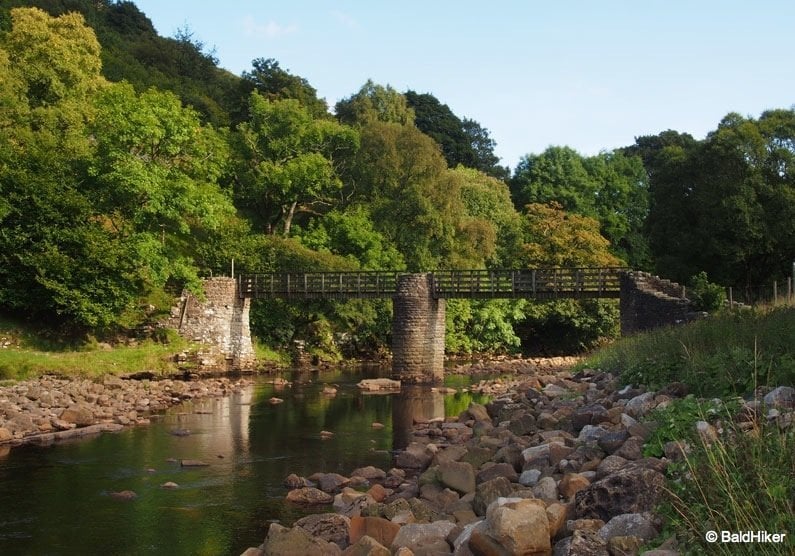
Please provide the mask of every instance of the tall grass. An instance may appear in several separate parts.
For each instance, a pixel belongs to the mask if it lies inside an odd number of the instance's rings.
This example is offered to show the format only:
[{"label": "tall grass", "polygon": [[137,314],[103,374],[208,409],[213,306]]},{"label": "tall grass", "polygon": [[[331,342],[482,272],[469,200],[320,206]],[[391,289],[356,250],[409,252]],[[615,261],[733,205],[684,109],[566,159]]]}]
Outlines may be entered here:
[{"label": "tall grass", "polygon": [[[669,465],[668,500],[660,510],[667,519],[667,533],[675,532],[686,554],[705,554],[748,555],[767,554],[776,555],[793,554],[795,547],[795,493],[795,430],[781,430],[774,424],[756,424],[749,430],[743,431],[730,424],[717,440],[709,442],[704,439],[691,437],[692,450],[682,462]],[[769,533],[787,533],[783,543],[709,543],[704,539],[707,531],[740,533],[747,531],[765,531]]]},{"label": "tall grass", "polygon": [[147,370],[157,373],[177,371],[173,356],[188,346],[188,342],[175,334],[164,334],[161,341],[147,340],[131,346],[119,345],[112,348],[92,340],[79,342],[59,340],[8,319],[0,319],[0,379],[20,380],[49,373],[64,375],[90,377],[105,374],[121,374]]},{"label": "tall grass", "polygon": [[617,374],[624,383],[644,384],[652,388],[657,388],[674,381],[685,382],[694,394],[703,397],[749,394],[757,384],[786,385],[795,383],[795,307],[775,307],[722,313],[685,325],[660,329],[621,339],[587,358],[580,366],[597,368]]}]

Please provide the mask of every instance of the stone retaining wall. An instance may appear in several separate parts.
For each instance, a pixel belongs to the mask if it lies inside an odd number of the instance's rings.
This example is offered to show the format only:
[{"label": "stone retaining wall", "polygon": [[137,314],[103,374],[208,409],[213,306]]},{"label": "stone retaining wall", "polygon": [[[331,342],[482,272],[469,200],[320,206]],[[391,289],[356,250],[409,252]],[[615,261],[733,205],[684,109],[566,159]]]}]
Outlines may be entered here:
[{"label": "stone retaining wall", "polygon": [[626,272],[621,275],[620,309],[621,335],[627,335],[668,325],[680,324],[691,320],[693,315],[690,309],[690,302],[685,296],[685,289],[680,285],[675,283],[644,272]]},{"label": "stone retaining wall", "polygon": [[205,300],[201,300],[188,291],[183,291],[178,303],[172,309],[170,318],[164,323],[167,327],[176,329],[180,335],[192,341],[201,342],[217,350],[225,361],[226,370],[236,370],[252,368],[254,364],[254,352],[250,334],[249,321],[250,300],[239,298],[236,279],[227,277],[216,277],[203,280]]}]

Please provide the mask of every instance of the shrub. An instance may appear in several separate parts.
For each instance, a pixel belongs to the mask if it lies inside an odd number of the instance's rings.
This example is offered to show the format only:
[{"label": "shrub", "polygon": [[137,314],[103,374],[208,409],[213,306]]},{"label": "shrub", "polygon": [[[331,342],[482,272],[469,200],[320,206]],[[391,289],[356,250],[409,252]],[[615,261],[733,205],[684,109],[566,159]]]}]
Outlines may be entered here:
[{"label": "shrub", "polygon": [[721,285],[709,282],[706,272],[702,271],[691,278],[689,282],[687,293],[689,299],[694,310],[699,311],[713,312],[722,308],[726,299],[725,289]]}]

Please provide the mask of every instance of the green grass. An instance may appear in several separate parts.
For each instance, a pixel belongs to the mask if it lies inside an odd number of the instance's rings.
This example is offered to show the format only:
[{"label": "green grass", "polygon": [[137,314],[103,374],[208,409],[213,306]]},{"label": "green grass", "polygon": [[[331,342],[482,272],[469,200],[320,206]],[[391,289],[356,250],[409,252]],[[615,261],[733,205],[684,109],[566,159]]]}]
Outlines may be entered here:
[{"label": "green grass", "polygon": [[[757,422],[740,427],[736,418],[740,404],[738,394],[749,398],[759,386],[792,385],[795,381],[795,307],[777,306],[721,313],[687,325],[660,329],[622,339],[587,358],[578,367],[597,368],[617,374],[621,381],[656,389],[675,381],[686,383],[692,394],[648,415],[658,426],[644,447],[645,455],[661,456],[666,441],[685,441],[690,448],[684,460],[667,466],[667,498],[657,510],[667,523],[660,537],[648,545],[655,546],[674,533],[684,554],[792,554],[795,525],[795,428],[780,430],[776,423]],[[789,535],[782,544],[706,543],[706,531],[764,531]],[[719,434],[716,440],[706,441],[695,432],[695,423],[700,420],[712,423]]]},{"label": "green grass", "polygon": [[50,373],[59,375],[92,377],[107,374],[120,374],[147,371],[158,373],[178,371],[173,355],[189,347],[188,342],[174,333],[164,332],[162,341],[146,340],[134,345],[117,345],[112,348],[89,337],[81,340],[66,340],[44,329],[39,329],[5,318],[0,318],[0,379],[20,380]]},{"label": "green grass", "polygon": [[[689,443],[691,451],[682,462],[669,464],[666,500],[658,510],[665,518],[666,526],[660,540],[675,533],[685,554],[755,555],[759,554],[790,555],[795,545],[791,536],[795,530],[795,433],[794,429],[780,430],[776,424],[756,424],[744,432],[731,422],[732,412],[702,413],[702,419],[711,419],[724,432],[714,442],[706,442],[694,433],[691,425],[689,434],[680,437]],[[742,544],[706,543],[705,536],[707,531],[721,532],[766,531],[770,533],[787,533],[784,542],[779,544],[746,543]]]},{"label": "green grass", "polygon": [[699,397],[725,396],[749,394],[758,385],[787,385],[795,382],[795,307],[776,307],[722,313],[682,326],[664,328],[621,339],[580,362],[579,368],[597,368],[617,374],[623,383],[644,384],[654,389],[675,381],[683,382]]},{"label": "green grass", "polygon": [[260,363],[269,364],[273,364],[286,367],[291,365],[292,362],[289,354],[283,351],[277,351],[272,348],[261,343],[255,339],[253,339],[253,343],[256,360]]},{"label": "green grass", "polygon": [[162,373],[178,370],[172,356],[188,344],[163,344],[148,340],[136,346],[121,346],[110,349],[95,348],[86,350],[42,351],[14,348],[0,349],[0,378],[20,380],[50,373],[62,375],[91,377],[106,374],[121,374],[142,371],[151,371],[157,373]]}]

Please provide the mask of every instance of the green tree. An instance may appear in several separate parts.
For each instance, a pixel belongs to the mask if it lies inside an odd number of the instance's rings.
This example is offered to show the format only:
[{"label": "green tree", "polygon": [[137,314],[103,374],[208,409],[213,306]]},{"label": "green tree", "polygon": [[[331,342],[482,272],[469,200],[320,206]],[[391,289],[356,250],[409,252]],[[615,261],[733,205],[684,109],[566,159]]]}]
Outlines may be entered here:
[{"label": "green tree", "polygon": [[362,126],[375,122],[386,122],[404,125],[414,124],[415,117],[414,110],[408,106],[405,96],[397,91],[389,85],[385,86],[375,84],[372,80],[368,80],[357,93],[345,99],[338,101],[335,107],[335,113],[340,121],[349,125]]},{"label": "green tree", "polygon": [[312,116],[319,118],[329,116],[328,107],[324,99],[318,98],[316,89],[310,85],[306,79],[292,74],[287,70],[281,68],[277,60],[258,58],[252,61],[252,70],[243,73],[241,85],[243,91],[248,95],[254,90],[258,92],[265,98],[272,101],[288,99],[296,99],[309,111]]},{"label": "green tree", "polygon": [[514,208],[507,185],[502,181],[477,170],[459,166],[449,171],[453,179],[457,181],[466,216],[473,222],[479,222],[482,227],[490,226],[494,237],[493,245],[484,245],[480,247],[486,265],[493,268],[509,268],[516,264],[520,255],[523,242],[522,219]]},{"label": "green tree", "polygon": [[239,169],[236,195],[238,201],[252,216],[256,224],[268,233],[276,233],[278,228],[284,236],[289,236],[294,216],[299,213],[318,213],[323,208],[329,206],[343,186],[338,173],[339,165],[350,158],[359,146],[359,137],[355,130],[330,120],[315,118],[297,99],[269,101],[254,91],[250,103],[250,119],[239,126],[237,136]]},{"label": "green tree", "polygon": [[[523,265],[532,268],[557,267],[593,267],[618,266],[622,263],[609,250],[609,241],[599,234],[599,223],[595,219],[563,211],[560,205],[553,202],[547,205],[533,204],[527,205],[525,217],[525,239]],[[517,335],[521,338],[523,350],[534,353],[555,354],[580,352],[618,334],[618,307],[614,301],[590,300],[586,301],[568,300],[530,303],[524,308],[525,319],[516,325]]]},{"label": "green tree", "polygon": [[353,258],[364,270],[401,270],[405,268],[405,263],[401,254],[381,233],[376,230],[367,209],[361,205],[355,205],[343,211],[335,209],[328,213],[323,218],[312,220],[308,229],[302,236],[302,243],[315,250],[326,250],[334,254]]},{"label": "green tree", "polygon": [[442,268],[456,268],[482,266],[485,261],[481,252],[474,253],[473,245],[478,245],[485,238],[466,216],[460,193],[460,181],[449,173],[436,143],[412,125],[375,121],[361,128],[362,145],[347,176],[347,186],[351,200],[368,206],[377,230],[403,254],[408,269],[414,271]]},{"label": "green tree", "polygon": [[467,119],[461,120],[446,104],[442,104],[436,97],[429,93],[421,94],[410,90],[405,93],[407,105],[415,111],[415,125],[424,133],[430,136],[439,144],[449,167],[454,168],[459,165],[473,168],[500,179],[507,179],[510,170],[498,165],[500,159],[493,153],[496,143],[490,136],[488,131],[473,120]]},{"label": "green tree", "polygon": [[113,84],[96,97],[97,117],[91,130],[96,146],[96,154],[89,168],[91,200],[111,232],[121,241],[130,243],[130,249],[142,257],[141,270],[145,282],[160,288],[171,277],[196,284],[197,280],[193,257],[194,235],[202,230],[217,231],[233,216],[233,205],[217,183],[228,165],[229,154],[225,139],[211,128],[202,126],[195,110],[183,107],[176,95],[151,89],[139,95],[127,84]]},{"label": "green tree", "polygon": [[[795,110],[772,110],[762,114],[759,119],[729,113],[701,143],[669,132],[655,141],[666,145],[649,155],[651,201],[648,222],[649,241],[660,273],[683,282],[703,270],[714,280],[724,285],[746,286],[789,275],[794,243],[792,230],[785,224],[795,216],[795,180],[792,169],[795,158]],[[646,138],[639,148],[646,147],[654,138]]]}]

